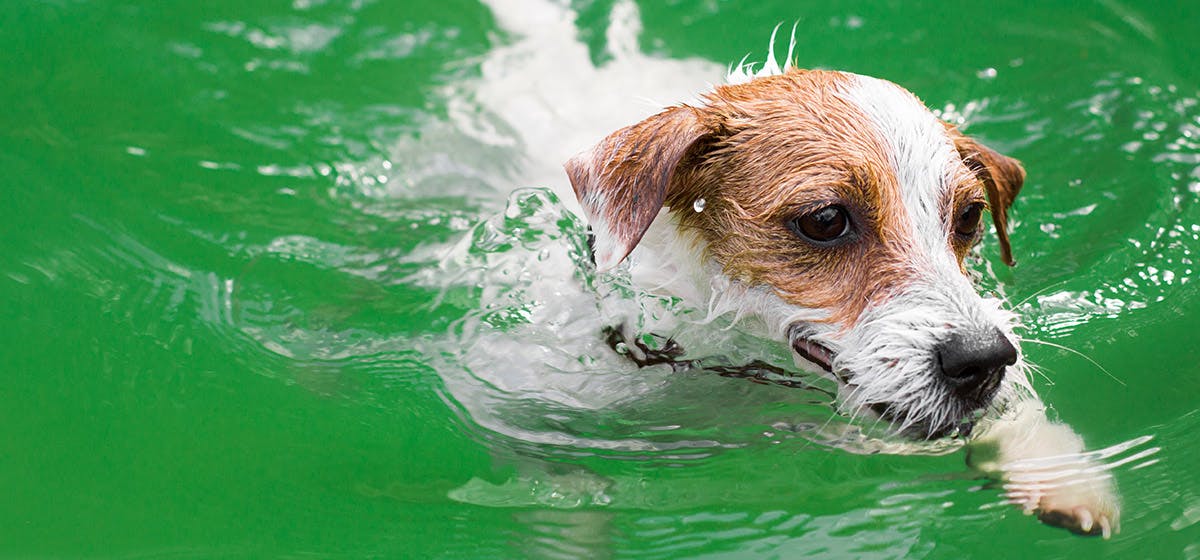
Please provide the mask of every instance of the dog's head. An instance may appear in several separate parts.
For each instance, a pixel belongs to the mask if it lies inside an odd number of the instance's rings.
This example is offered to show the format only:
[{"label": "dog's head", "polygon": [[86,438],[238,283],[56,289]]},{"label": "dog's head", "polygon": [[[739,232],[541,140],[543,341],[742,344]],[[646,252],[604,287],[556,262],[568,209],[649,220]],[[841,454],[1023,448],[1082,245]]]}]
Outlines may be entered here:
[{"label": "dog's head", "polygon": [[632,251],[665,207],[682,234],[692,236],[735,288],[755,295],[744,304],[770,322],[806,365],[828,372],[842,384],[845,402],[856,410],[870,409],[911,435],[934,437],[952,432],[975,412],[988,406],[1007,380],[1017,381],[1018,352],[1010,315],[995,300],[977,295],[963,261],[982,234],[981,215],[990,208],[1004,261],[1012,265],[1005,215],[1025,179],[1020,163],[983,146],[937,118],[912,94],[891,82],[842,72],[790,70],[781,74],[714,89],[700,106],[676,106],[617,132],[566,164],[568,175],[595,233],[595,259],[600,270],[614,267]]}]

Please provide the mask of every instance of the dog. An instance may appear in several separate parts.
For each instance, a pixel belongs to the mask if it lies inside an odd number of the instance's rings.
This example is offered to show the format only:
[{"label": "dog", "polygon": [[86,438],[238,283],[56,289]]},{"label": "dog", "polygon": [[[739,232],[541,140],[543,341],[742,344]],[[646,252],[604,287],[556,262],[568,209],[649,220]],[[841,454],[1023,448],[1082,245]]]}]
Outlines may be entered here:
[{"label": "dog", "polygon": [[[1010,500],[1046,522],[1081,534],[1109,536],[1119,527],[1119,507],[1112,481],[1101,476],[1066,482],[1041,468],[1039,460],[1083,452],[1083,440],[1065,425],[1048,420],[1029,382],[1015,327],[1017,318],[996,298],[978,294],[967,261],[986,231],[983,216],[990,212],[1003,262],[1014,264],[1006,217],[1025,180],[1023,166],[937,118],[916,96],[892,82],[850,73],[779,66],[772,54],[759,72],[740,65],[697,103],[676,105],[614,132],[565,163],[568,179],[592,231],[594,264],[601,273],[625,265],[640,283],[717,310],[760,318],[770,337],[789,347],[798,367],[832,378],[839,386],[839,402],[850,414],[875,417],[909,438],[971,437],[972,463],[1005,479]],[[649,350],[627,326],[621,336],[635,359],[646,360]]]}]

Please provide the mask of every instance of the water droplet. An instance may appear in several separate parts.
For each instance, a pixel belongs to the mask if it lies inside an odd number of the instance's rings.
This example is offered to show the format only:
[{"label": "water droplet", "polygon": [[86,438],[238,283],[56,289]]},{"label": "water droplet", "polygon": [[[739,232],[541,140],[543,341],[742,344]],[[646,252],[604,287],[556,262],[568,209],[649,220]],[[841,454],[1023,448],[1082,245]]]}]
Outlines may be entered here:
[{"label": "water droplet", "polygon": [[695,200],[693,207],[694,211],[698,213],[703,211],[706,206],[706,201],[703,197]]},{"label": "water droplet", "polygon": [[997,69],[990,67],[984,69],[977,72],[977,76],[981,79],[991,79],[995,78],[997,74]]}]

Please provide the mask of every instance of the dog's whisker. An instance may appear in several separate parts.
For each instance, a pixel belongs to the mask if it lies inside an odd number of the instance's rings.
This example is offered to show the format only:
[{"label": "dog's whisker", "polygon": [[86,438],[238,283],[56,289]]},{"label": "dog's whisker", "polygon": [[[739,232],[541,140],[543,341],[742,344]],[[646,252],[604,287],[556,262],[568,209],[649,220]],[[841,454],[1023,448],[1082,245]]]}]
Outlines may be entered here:
[{"label": "dog's whisker", "polygon": [[848,419],[849,423],[853,424],[858,420],[859,416],[865,409],[865,405],[858,403],[857,396],[855,393],[859,392],[859,388],[855,388],[848,396],[847,398],[849,418]]},{"label": "dog's whisker", "polygon": [[1032,375],[1036,374],[1042,378],[1047,384],[1052,386],[1056,384],[1053,379],[1046,374],[1043,367],[1027,362],[1022,373],[1024,375],[1028,377],[1028,382],[1032,383]]},{"label": "dog's whisker", "polygon": [[[861,396],[864,389],[862,385],[856,385],[850,391],[843,400],[844,405],[848,410],[848,418],[847,422],[852,425],[857,423],[862,415],[869,411],[869,405]],[[874,430],[874,425],[868,427],[868,431]],[[878,422],[878,417],[874,422]]]},{"label": "dog's whisker", "polygon": [[[834,399],[830,412],[826,419],[816,431],[818,434],[826,432],[831,424],[839,418],[846,415],[840,407],[849,406],[847,403],[852,403],[854,392],[858,389],[852,389],[850,393],[844,398],[839,399],[836,394],[832,395]],[[856,412],[856,408],[851,406],[847,423],[853,425],[854,419]]]},{"label": "dog's whisker", "polygon": [[1051,290],[1066,284],[1071,280],[1069,279],[1065,279],[1046,286],[1038,290],[1027,296],[1020,301],[1010,307],[1019,307],[1030,301],[1030,300]]},{"label": "dog's whisker", "polygon": [[1106,375],[1122,386],[1127,386],[1127,384],[1113,374],[1106,368],[1092,358],[1076,350],[1066,346],[1042,340],[1031,338],[1021,337],[1022,342],[1038,344],[1047,346],[1062,350],[1076,355],[1082,358],[1097,368]]}]

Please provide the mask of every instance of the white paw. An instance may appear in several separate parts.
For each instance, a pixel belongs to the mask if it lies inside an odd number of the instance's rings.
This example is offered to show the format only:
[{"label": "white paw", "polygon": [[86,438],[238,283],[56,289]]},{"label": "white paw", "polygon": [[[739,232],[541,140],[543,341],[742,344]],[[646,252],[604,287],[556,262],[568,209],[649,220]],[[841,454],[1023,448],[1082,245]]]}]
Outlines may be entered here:
[{"label": "white paw", "polygon": [[1111,476],[1107,473],[1091,474],[1077,471],[1068,473],[1042,470],[1008,471],[1004,486],[1009,502],[1021,507],[1026,514],[1036,514],[1040,520],[1049,525],[1065,528],[1077,534],[1110,538],[1112,534],[1119,531],[1120,506]]},{"label": "white paw", "polygon": [[1119,530],[1120,504],[1111,470],[1117,466],[1154,453],[1158,448],[1144,450],[1116,461],[1105,461],[1148,440],[1139,439],[1096,451],[1086,451],[1082,439],[1066,425],[1050,421],[1046,418],[1043,405],[1035,399],[1014,403],[1005,415],[993,421],[979,437],[977,443],[981,452],[976,467],[999,475],[1008,501],[1050,525],[1066,528],[1078,534],[1101,536],[1106,539]]}]

